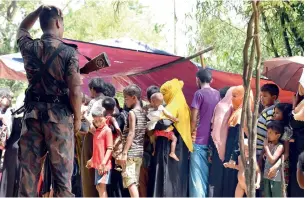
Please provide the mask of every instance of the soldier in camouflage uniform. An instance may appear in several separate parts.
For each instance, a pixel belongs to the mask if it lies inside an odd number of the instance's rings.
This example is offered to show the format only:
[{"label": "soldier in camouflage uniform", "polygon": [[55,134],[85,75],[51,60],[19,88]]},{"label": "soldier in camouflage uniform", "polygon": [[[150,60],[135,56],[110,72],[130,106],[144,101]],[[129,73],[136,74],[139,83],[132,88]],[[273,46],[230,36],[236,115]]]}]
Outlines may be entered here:
[{"label": "soldier in camouflage uniform", "polygon": [[[79,70],[78,57],[76,51],[76,47],[63,43],[62,38],[64,30],[62,12],[54,6],[42,6],[27,16],[22,22],[18,30],[17,37],[17,43],[23,57],[24,65],[29,83],[29,87],[27,91],[25,100],[26,110],[23,122],[22,132],[20,142],[20,156],[21,174],[19,192],[19,196],[33,197],[37,197],[37,186],[42,165],[42,157],[49,151],[52,170],[52,175],[54,179],[54,196],[69,197],[74,196],[71,192],[71,178],[73,169],[74,145],[74,132],[78,132],[80,128],[81,118],[81,81]],[[32,40],[29,31],[39,16],[40,21],[40,25],[43,32],[41,39]],[[40,71],[44,71],[35,83],[35,79]],[[49,60],[53,58],[53,62]],[[48,69],[43,70],[43,67]]]}]

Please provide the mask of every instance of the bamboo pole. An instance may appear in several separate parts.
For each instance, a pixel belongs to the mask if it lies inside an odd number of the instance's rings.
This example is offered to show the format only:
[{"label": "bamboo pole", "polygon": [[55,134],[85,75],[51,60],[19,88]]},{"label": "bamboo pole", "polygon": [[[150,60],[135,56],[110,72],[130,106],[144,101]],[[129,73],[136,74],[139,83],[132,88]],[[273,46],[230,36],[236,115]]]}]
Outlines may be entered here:
[{"label": "bamboo pole", "polygon": [[204,62],[204,59],[203,55],[200,55],[200,59],[201,65],[203,68],[206,68],[206,66]]},{"label": "bamboo pole", "polygon": [[214,49],[214,48],[215,47],[211,46],[194,54],[190,56],[186,57],[182,57],[178,59],[168,63],[166,63],[157,67],[141,72],[132,74],[127,75],[129,76],[132,76],[141,75],[157,71],[161,69],[163,69],[172,66],[172,65],[187,61],[197,57]]}]

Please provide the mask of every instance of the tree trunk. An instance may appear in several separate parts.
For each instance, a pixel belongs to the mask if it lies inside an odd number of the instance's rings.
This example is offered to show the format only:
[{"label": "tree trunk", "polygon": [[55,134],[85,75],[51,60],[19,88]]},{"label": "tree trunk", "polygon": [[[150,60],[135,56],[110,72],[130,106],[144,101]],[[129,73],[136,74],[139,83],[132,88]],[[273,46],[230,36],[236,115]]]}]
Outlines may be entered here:
[{"label": "tree trunk", "polygon": [[254,24],[254,33],[255,37],[254,38],[256,49],[256,65],[255,69],[256,75],[256,94],[255,96],[254,111],[252,115],[250,110],[249,112],[252,116],[253,114],[252,121],[252,130],[249,136],[251,137],[251,143],[249,143],[250,147],[249,151],[250,157],[251,155],[249,166],[250,164],[251,176],[251,197],[255,197],[255,193],[256,173],[257,164],[256,153],[257,131],[257,124],[259,108],[260,100],[260,92],[259,94],[260,86],[260,81],[261,53],[261,48],[259,22],[260,20],[259,3],[252,2],[253,7],[255,15]]},{"label": "tree trunk", "polygon": [[262,13],[262,17],[264,24],[267,35],[268,38],[271,45],[272,50],[275,56],[275,57],[279,57],[277,50],[275,46],[274,41],[272,37],[272,35],[270,31],[269,25],[268,24],[267,19],[263,11]]},{"label": "tree trunk", "polygon": [[296,44],[296,45],[301,47],[304,52],[304,41],[300,35],[298,35],[296,27],[292,24],[294,23],[291,23],[288,15],[284,10],[283,12],[283,16],[285,20],[290,26],[289,26],[295,38]]},{"label": "tree trunk", "polygon": [[287,33],[287,29],[285,23],[285,16],[284,16],[285,14],[283,10],[282,11],[282,12],[280,16],[280,19],[281,25],[283,29],[282,32],[283,30],[283,35],[286,49],[288,54],[288,56],[292,56],[292,50],[289,43],[289,38]]},{"label": "tree trunk", "polygon": [[[252,112],[253,107],[249,97],[252,93],[250,86],[253,74],[254,68],[253,68],[255,56],[256,54],[256,64],[255,68],[256,74],[256,89],[259,90],[260,82],[260,76],[261,54],[260,42],[259,35],[259,7],[258,9],[259,2],[253,1],[252,3],[253,13],[251,18],[248,24],[247,34],[247,38],[245,44],[243,53],[244,57],[244,62],[243,84],[245,91],[243,102],[240,130],[239,138],[239,142],[241,155],[242,160],[245,167],[245,173],[248,197],[255,197],[255,190],[256,169],[257,165],[256,158],[256,141],[257,137],[256,130],[258,113],[259,103],[259,92],[256,93],[255,101],[255,105],[254,112]],[[247,163],[244,154],[244,132],[245,120],[248,133],[249,157],[249,163]],[[248,59],[248,53],[249,45],[253,38],[251,48],[250,59]]]}]

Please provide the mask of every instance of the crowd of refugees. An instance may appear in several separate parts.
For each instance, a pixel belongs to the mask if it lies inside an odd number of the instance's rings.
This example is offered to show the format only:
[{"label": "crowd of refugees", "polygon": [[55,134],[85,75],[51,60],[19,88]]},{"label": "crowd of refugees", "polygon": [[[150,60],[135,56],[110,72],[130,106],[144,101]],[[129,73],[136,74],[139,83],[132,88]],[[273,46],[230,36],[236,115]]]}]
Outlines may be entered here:
[{"label": "crowd of refugees", "polygon": [[[123,90],[124,102],[124,107],[120,107],[118,101],[115,97],[115,87],[99,78],[92,78],[89,83],[90,97],[83,94],[81,113],[82,113],[82,123],[80,132],[75,135],[74,163],[72,180],[72,192],[77,196],[91,197],[124,196],[138,197],[157,196],[222,197],[241,197],[247,194],[244,166],[239,153],[239,140],[241,113],[244,90],[243,86],[227,87],[218,91],[210,87],[212,76],[208,69],[200,69],[196,75],[198,90],[195,94],[190,110],[182,93],[183,83],[177,79],[170,80],[160,87],[152,86],[147,89],[146,93],[149,104],[143,105],[141,89],[136,85],[129,85]],[[292,104],[278,102],[279,88],[274,84],[266,84],[261,87],[261,103],[264,107],[259,117],[257,127],[257,159],[256,180],[257,196],[266,197],[282,197],[282,181],[285,180],[287,196],[296,197],[303,196],[304,157],[303,88],[301,84]],[[3,144],[5,149],[3,171],[0,189],[6,191],[17,190],[16,183],[9,174],[16,175],[14,180],[18,180],[19,173],[16,169],[18,161],[17,152],[12,152],[10,148],[18,139],[12,142],[9,131],[7,140]],[[53,195],[52,189],[56,188],[56,179],[52,174],[52,165],[48,152],[44,158],[43,168],[40,172],[42,182],[37,193],[41,196],[48,197]],[[13,120],[7,121],[6,116],[10,114],[11,92],[7,89],[1,89],[1,125],[11,127],[5,131],[20,130],[20,119],[15,130]],[[246,162],[249,162],[248,143],[245,138],[244,147]],[[285,175],[281,175],[282,155],[285,161]],[[17,192],[11,191],[12,196]],[[247,139],[247,133],[245,129],[245,136]],[[252,97],[249,102],[254,102]]]},{"label": "crowd of refugees", "polygon": [[[12,94],[7,88],[0,88],[0,148],[3,156],[2,175],[0,185],[0,196],[40,196],[49,197],[53,196],[102,197],[121,197],[125,196],[138,197],[241,197],[247,195],[247,188],[245,176],[245,166],[240,158],[239,134],[243,132],[245,137],[244,148],[245,163],[249,162],[247,130],[240,128],[243,100],[245,91],[243,86],[234,86],[216,90],[211,87],[212,76],[209,69],[199,69],[196,75],[196,82],[198,89],[189,108],[183,93],[184,83],[178,79],[169,80],[160,87],[150,86],[143,94],[140,87],[134,84],[126,86],[123,91],[124,103],[122,108],[115,97],[116,91],[114,86],[97,77],[90,80],[89,84],[90,96],[81,93],[82,81],[79,72],[78,59],[75,46],[64,43],[61,39],[64,31],[62,12],[54,6],[41,6],[22,21],[17,34],[17,43],[23,57],[29,83],[25,96],[18,98],[15,106],[11,108]],[[291,104],[279,102],[279,88],[274,84],[264,84],[260,90],[262,110],[257,123],[257,160],[255,185],[258,197],[283,197],[282,185],[285,180],[285,190],[288,196],[302,197],[304,184],[304,87],[301,81],[298,90]],[[44,34],[40,39],[32,39],[29,31],[38,18]],[[25,100],[24,113],[14,112],[22,105]],[[143,95],[147,96],[148,104],[143,104]],[[253,93],[248,102],[253,106]],[[280,173],[283,167],[285,174]]]}]

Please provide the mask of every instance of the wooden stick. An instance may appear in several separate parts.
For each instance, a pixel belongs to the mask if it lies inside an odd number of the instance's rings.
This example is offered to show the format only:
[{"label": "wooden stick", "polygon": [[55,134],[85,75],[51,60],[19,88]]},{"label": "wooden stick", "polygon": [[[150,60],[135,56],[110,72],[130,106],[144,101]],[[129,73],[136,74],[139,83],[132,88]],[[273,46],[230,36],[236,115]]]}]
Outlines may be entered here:
[{"label": "wooden stick", "polygon": [[204,69],[206,66],[204,63],[204,58],[202,54],[200,57],[201,65]]},{"label": "wooden stick", "polygon": [[214,49],[214,48],[215,47],[211,46],[194,54],[190,56],[186,57],[182,57],[178,59],[168,63],[166,63],[157,67],[141,72],[128,75],[128,76],[132,76],[141,75],[157,71],[161,69],[162,69],[172,66],[172,65],[187,61],[188,60],[190,60],[199,56]]}]

